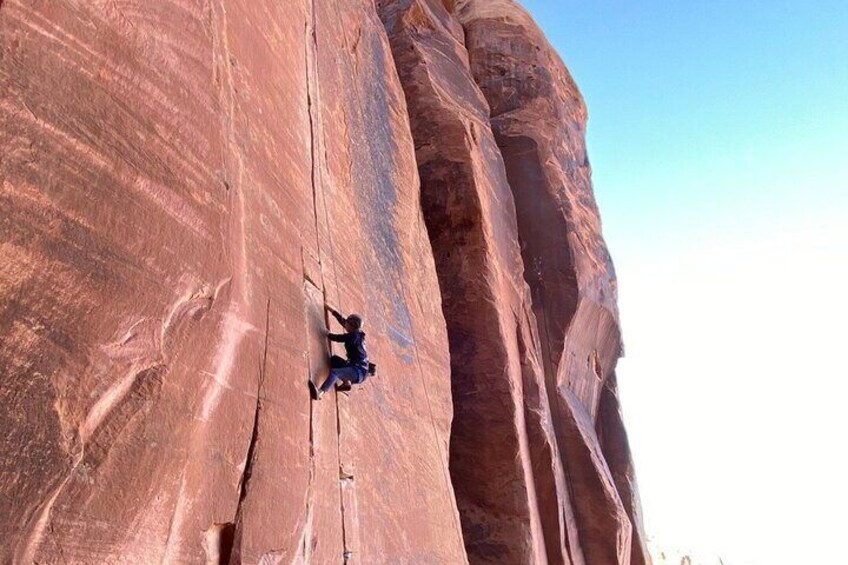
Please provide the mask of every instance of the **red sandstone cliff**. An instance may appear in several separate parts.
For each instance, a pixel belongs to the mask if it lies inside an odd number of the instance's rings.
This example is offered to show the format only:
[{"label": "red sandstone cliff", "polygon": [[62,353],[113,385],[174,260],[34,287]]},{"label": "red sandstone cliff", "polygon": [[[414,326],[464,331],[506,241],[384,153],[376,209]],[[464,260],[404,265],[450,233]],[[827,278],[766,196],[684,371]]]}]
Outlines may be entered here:
[{"label": "red sandstone cliff", "polygon": [[[350,0],[282,3],[265,0],[164,3],[0,1],[0,354],[0,537],[0,563],[560,563],[598,565],[647,562],[635,481],[613,375],[620,349],[614,274],[601,234],[584,147],[585,107],[565,67],[525,11],[510,1]],[[311,403],[304,382],[327,373],[325,302],[366,316],[369,350],[381,373],[360,390]]]}]

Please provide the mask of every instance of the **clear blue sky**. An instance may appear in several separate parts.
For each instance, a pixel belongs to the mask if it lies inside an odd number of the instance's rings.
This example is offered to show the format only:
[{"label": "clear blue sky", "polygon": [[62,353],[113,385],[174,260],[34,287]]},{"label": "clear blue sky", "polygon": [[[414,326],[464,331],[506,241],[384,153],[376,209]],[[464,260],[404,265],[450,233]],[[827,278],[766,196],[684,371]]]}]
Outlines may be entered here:
[{"label": "clear blue sky", "polygon": [[589,108],[589,151],[605,234],[618,271],[626,356],[619,365],[625,414],[636,459],[650,534],[667,547],[688,546],[721,554],[729,565],[837,563],[848,503],[848,441],[843,437],[848,431],[848,372],[840,354],[846,350],[848,299],[848,1],[584,1],[523,0],[577,79]]}]

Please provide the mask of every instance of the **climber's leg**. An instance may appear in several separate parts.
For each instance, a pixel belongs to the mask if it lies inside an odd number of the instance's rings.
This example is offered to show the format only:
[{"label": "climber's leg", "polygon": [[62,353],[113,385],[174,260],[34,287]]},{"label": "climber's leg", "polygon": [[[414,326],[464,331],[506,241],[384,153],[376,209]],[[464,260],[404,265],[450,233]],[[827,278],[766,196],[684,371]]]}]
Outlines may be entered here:
[{"label": "climber's leg", "polygon": [[335,384],[337,380],[341,380],[344,382],[348,382],[355,383],[359,382],[359,374],[355,368],[350,366],[344,366],[346,367],[333,368],[330,370],[328,378],[320,387],[321,392],[327,392]]}]

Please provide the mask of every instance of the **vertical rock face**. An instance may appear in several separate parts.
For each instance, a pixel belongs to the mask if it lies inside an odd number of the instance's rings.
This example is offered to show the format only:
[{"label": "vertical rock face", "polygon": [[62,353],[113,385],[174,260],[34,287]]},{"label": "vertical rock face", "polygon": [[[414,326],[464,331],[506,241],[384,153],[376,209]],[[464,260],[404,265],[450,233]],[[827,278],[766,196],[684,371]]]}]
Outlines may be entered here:
[{"label": "vertical rock face", "polygon": [[[593,198],[584,143],[585,107],[565,67],[526,13],[512,1],[340,0],[163,3],[1,0],[0,7],[0,219],[0,502],[0,562],[21,563],[561,563],[565,564],[646,563],[638,495],[613,375],[620,349],[614,277]],[[310,403],[305,381],[323,379],[328,369],[324,303],[365,315],[368,351],[381,370],[359,390]]]},{"label": "vertical rock face", "polygon": [[[422,204],[435,255],[450,340],[455,416],[452,432],[451,469],[470,559],[477,562],[539,559],[542,545],[548,562],[644,563],[641,519],[627,444],[620,418],[612,373],[620,352],[614,272],[600,232],[600,222],[592,191],[584,140],[586,109],[569,73],[528,15],[513,2],[469,1],[445,4],[426,0],[383,0],[380,5],[408,102],[422,186]],[[504,453],[487,453],[487,466],[496,476],[480,473],[479,451],[499,436]],[[507,314],[520,312],[521,323],[515,339],[500,330]],[[517,351],[523,370],[521,378],[508,370]],[[511,484],[520,498],[503,497],[503,484]],[[569,488],[557,488],[564,470]],[[548,423],[553,412],[556,432],[552,437]],[[532,447],[526,451],[515,448],[525,441]],[[606,394],[603,413],[598,414],[602,395]]]},{"label": "vertical rock face", "polygon": [[[0,397],[2,401],[2,562],[245,562],[383,562],[460,563],[465,556],[447,464],[451,411],[448,350],[433,259],[420,212],[417,175],[406,107],[383,28],[370,2],[281,3],[269,1],[192,3],[8,2],[0,6],[2,112],[0,326]],[[305,381],[326,376],[325,301],[366,317],[369,347],[383,374],[354,396],[310,403]]]},{"label": "vertical rock face", "polygon": [[602,394],[596,426],[606,462],[609,467],[617,490],[633,525],[632,562],[635,565],[650,563],[649,550],[643,529],[641,503],[638,492],[634,467],[631,456],[627,435],[622,418],[618,394],[616,377],[614,373],[607,379]]},{"label": "vertical rock face", "polygon": [[[599,215],[593,197],[584,137],[586,118],[586,107],[567,69],[528,14],[511,0],[459,0],[452,7],[463,28],[472,72],[490,106],[490,123],[503,157],[507,177],[515,199],[519,237],[525,269],[541,337],[543,360],[558,443],[576,513],[580,545],[588,563],[641,563],[645,560],[636,494],[622,501],[595,426],[613,427],[617,424],[599,418],[598,409],[604,384],[611,378],[621,351],[613,267],[601,235]],[[625,436],[610,434],[623,440],[609,451],[616,451],[629,462]],[[605,417],[617,412],[617,404]],[[635,537],[637,552],[631,551]]]},{"label": "vertical rock face", "polygon": [[439,0],[383,0],[380,11],[389,34],[398,71],[406,93],[421,180],[422,208],[433,246],[449,337],[454,408],[450,465],[469,556],[474,562],[556,563],[569,562],[566,517],[570,510],[549,412],[535,319],[523,272],[513,200],[500,152],[489,124],[488,106],[471,73],[461,27]]}]

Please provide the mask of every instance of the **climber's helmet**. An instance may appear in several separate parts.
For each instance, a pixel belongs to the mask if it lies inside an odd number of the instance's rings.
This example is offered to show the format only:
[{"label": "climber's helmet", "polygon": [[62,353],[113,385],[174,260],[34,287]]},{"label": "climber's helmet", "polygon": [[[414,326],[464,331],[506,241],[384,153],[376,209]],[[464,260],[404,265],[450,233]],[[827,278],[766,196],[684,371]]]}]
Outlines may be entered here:
[{"label": "climber's helmet", "polygon": [[363,324],[363,320],[361,316],[357,314],[350,314],[346,319],[345,323],[347,331],[356,331],[361,330]]}]

